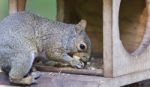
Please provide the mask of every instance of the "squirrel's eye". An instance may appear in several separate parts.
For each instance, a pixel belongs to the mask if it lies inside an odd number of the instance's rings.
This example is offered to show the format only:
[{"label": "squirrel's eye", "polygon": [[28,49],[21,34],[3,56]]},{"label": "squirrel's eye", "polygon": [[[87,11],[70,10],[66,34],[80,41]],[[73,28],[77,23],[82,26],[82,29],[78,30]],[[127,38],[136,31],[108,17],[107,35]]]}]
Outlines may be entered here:
[{"label": "squirrel's eye", "polygon": [[80,49],[84,50],[85,49],[85,45],[84,44],[80,44]]}]

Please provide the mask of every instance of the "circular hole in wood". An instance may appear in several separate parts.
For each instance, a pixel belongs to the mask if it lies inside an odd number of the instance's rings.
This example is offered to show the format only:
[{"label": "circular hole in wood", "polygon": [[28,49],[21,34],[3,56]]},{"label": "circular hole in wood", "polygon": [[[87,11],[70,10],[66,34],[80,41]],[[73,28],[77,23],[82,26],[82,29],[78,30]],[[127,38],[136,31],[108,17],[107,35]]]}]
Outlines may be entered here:
[{"label": "circular hole in wood", "polygon": [[146,25],[147,19],[147,14],[146,1],[144,0],[135,0],[137,1],[129,0],[121,0],[119,15],[119,20],[120,36],[121,40],[124,46],[129,53],[131,53],[135,51],[139,46],[143,38]]}]

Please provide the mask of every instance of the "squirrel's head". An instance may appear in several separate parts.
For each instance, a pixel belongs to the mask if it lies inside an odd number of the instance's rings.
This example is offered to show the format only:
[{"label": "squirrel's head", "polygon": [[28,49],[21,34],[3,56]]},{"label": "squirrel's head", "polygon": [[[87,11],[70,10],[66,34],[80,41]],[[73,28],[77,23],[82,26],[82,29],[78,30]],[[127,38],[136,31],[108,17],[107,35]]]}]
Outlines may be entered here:
[{"label": "squirrel's head", "polygon": [[75,45],[77,52],[72,55],[74,56],[78,56],[78,59],[79,57],[81,61],[85,62],[89,61],[91,54],[91,42],[88,36],[85,31],[86,25],[86,21],[85,20],[81,20],[78,24],[75,25],[76,36]]}]

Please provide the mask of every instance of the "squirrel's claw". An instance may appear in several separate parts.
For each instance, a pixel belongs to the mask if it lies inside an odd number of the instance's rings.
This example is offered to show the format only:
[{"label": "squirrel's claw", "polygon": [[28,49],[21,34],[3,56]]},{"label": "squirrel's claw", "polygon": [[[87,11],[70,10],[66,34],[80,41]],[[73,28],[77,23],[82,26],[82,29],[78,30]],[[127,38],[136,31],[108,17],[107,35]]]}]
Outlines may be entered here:
[{"label": "squirrel's claw", "polygon": [[10,82],[14,84],[29,85],[34,84],[38,82],[34,79],[36,78],[30,75],[26,77],[21,79],[16,79],[10,78]]}]

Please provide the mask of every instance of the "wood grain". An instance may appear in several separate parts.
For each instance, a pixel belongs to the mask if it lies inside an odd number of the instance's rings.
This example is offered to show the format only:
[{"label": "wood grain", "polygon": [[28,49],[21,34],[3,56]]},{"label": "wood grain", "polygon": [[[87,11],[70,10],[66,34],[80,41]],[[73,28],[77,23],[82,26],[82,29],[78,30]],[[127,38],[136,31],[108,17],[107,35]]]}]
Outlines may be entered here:
[{"label": "wood grain", "polygon": [[111,10],[112,6],[112,2],[108,0],[107,0],[103,2],[103,7],[104,5],[103,10],[103,16],[104,14],[103,21],[103,25],[104,23],[103,30],[103,40],[104,46],[103,44],[104,48],[104,53],[103,51],[104,57],[103,59],[104,63],[104,76],[107,77],[112,77],[113,75],[113,65],[112,67],[113,63],[113,58],[112,43],[113,43],[112,40],[112,17],[111,19],[112,15],[112,8]]},{"label": "wood grain", "polygon": [[99,76],[103,76],[103,70],[101,69],[90,70],[84,69],[78,69],[68,68],[70,67],[67,68],[63,67],[65,68],[60,68],[48,66],[36,65],[35,68],[36,66],[37,70],[47,72],[53,72],[66,73],[75,74],[82,75],[86,75]]}]

